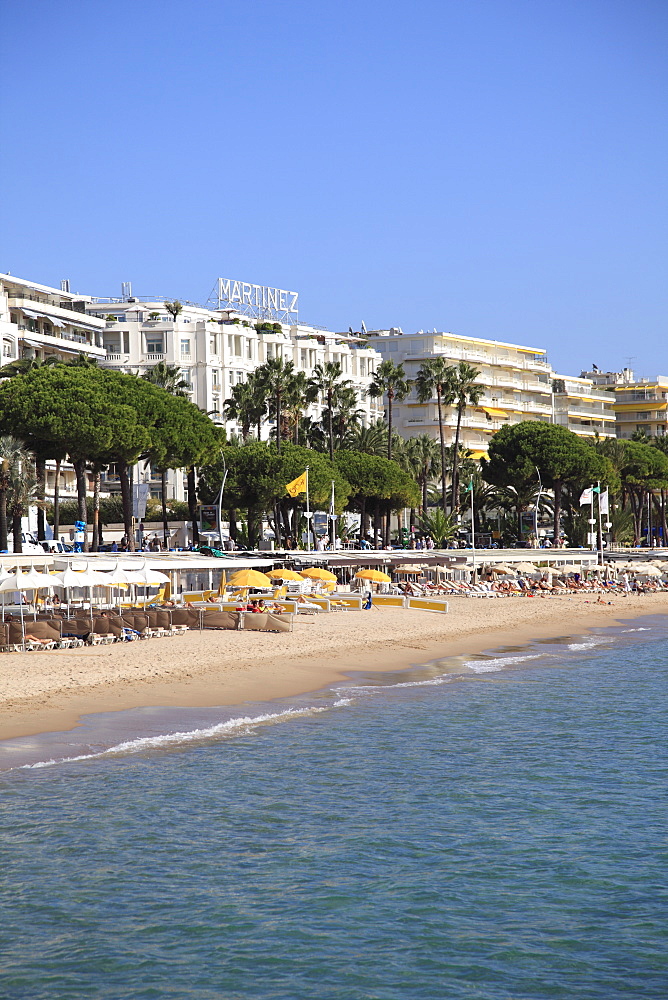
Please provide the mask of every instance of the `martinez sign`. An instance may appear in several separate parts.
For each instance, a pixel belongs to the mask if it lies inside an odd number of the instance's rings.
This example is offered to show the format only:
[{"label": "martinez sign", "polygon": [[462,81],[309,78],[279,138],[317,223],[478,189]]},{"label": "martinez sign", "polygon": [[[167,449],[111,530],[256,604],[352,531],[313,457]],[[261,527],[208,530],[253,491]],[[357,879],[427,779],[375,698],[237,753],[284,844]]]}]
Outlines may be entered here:
[{"label": "martinez sign", "polygon": [[234,307],[245,314],[259,318],[296,323],[298,312],[298,293],[291,291],[229,279],[218,278],[218,308]]}]

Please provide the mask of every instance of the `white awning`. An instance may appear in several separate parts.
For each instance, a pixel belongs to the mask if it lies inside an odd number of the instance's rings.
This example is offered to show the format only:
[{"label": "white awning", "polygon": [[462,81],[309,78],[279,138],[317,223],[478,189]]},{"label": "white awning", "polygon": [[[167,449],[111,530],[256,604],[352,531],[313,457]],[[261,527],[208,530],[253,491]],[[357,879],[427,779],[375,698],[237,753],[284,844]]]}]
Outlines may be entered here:
[{"label": "white awning", "polygon": [[22,338],[22,344],[34,348],[40,348],[44,347],[44,345],[26,338]]},{"label": "white awning", "polygon": [[21,307],[21,310],[25,316],[34,319],[40,319],[40,314],[38,313],[23,307]]},{"label": "white awning", "polygon": [[59,319],[47,316],[47,318],[54,327],[64,328],[65,324]]}]

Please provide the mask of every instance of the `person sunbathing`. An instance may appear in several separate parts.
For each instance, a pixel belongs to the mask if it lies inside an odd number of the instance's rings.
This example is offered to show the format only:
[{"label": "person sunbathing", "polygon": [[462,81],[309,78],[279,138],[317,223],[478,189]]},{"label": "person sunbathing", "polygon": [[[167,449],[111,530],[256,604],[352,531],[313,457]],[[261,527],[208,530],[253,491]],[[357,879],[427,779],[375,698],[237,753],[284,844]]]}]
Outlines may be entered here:
[{"label": "person sunbathing", "polygon": [[54,640],[43,639],[34,635],[30,633],[25,633],[25,639],[26,641],[43,645],[45,644],[49,644]]}]

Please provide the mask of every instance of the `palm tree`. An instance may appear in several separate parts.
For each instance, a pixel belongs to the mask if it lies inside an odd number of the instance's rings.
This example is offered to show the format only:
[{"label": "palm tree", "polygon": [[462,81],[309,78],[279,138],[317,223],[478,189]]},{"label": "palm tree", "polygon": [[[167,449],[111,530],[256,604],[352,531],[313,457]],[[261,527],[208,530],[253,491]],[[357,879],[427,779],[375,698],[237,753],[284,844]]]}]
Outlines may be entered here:
[{"label": "palm tree", "polygon": [[258,386],[253,378],[249,377],[246,381],[235,384],[231,389],[231,396],[226,399],[223,406],[223,415],[226,420],[235,420],[241,428],[241,434],[244,445],[246,444],[250,433],[251,426],[255,425],[259,426],[266,412],[266,401],[258,391]]},{"label": "palm tree", "polygon": [[387,450],[388,429],[387,424],[380,419],[372,423],[369,427],[359,426],[348,427],[343,440],[343,448],[372,455],[384,455]]},{"label": "palm tree", "polygon": [[422,493],[422,513],[427,511],[428,488],[430,481],[439,474],[441,459],[439,444],[436,440],[427,434],[423,434],[406,440],[404,447],[406,462],[406,470],[412,474],[420,486]]},{"label": "palm tree", "polygon": [[374,372],[372,381],[367,391],[369,396],[377,398],[387,394],[388,402],[387,412],[388,421],[387,459],[392,459],[392,436],[393,404],[395,400],[400,401],[406,398],[410,391],[410,384],[402,364],[396,365],[392,360],[388,359],[381,363]]},{"label": "palm tree", "polygon": [[330,460],[333,460],[334,450],[333,411],[344,391],[352,387],[351,381],[347,379],[342,379],[342,370],[340,362],[325,362],[323,365],[319,364],[315,366],[313,375],[309,382],[317,394],[321,393],[325,396],[329,443],[329,452]]},{"label": "palm tree", "polygon": [[444,393],[444,405],[456,405],[457,411],[457,421],[452,460],[452,511],[455,512],[459,506],[459,444],[461,424],[464,413],[468,404],[477,405],[484,392],[484,387],[476,382],[480,375],[480,371],[463,361],[459,361],[457,365],[453,366]]},{"label": "palm tree", "polygon": [[282,408],[284,397],[289,393],[292,380],[294,376],[294,363],[290,360],[285,360],[281,357],[276,357],[269,360],[263,365],[256,369],[256,376],[268,395],[272,397],[275,409],[277,451],[280,453],[281,437],[281,426]]},{"label": "palm tree", "polygon": [[23,455],[16,452],[8,470],[8,488],[6,493],[7,505],[11,513],[12,520],[13,548],[14,553],[22,553],[22,519],[27,512],[28,504],[36,500],[36,478],[30,453],[24,450]]},{"label": "palm tree", "polygon": [[419,401],[424,403],[432,399],[436,394],[439,429],[441,464],[442,503],[444,512],[447,512],[446,478],[447,468],[443,411],[445,387],[450,384],[452,368],[443,357],[437,357],[424,362],[417,373],[416,382],[417,396]]},{"label": "palm tree", "polygon": [[299,445],[300,427],[304,410],[317,398],[317,390],[303,371],[296,371],[290,381],[286,395],[286,408],[292,428],[293,443]]},{"label": "palm tree", "polygon": [[45,367],[50,367],[56,364],[63,364],[62,360],[52,355],[43,359],[37,358],[17,358],[0,368],[0,378],[12,377],[16,375],[21,375],[33,370]]},{"label": "palm tree", "polygon": [[[11,501],[12,484],[14,480],[16,468],[27,470],[30,465],[30,455],[23,441],[10,435],[0,436],[0,551],[6,551],[8,547],[8,523],[7,519],[8,499]],[[13,542],[16,546],[16,536]]]},{"label": "palm tree", "polygon": [[[188,396],[189,383],[183,379],[181,369],[177,366],[168,364],[164,361],[159,361],[141,375],[143,379],[176,396],[184,397]],[[199,540],[197,521],[196,486],[194,466],[190,466],[187,473],[188,479],[188,495],[189,517],[191,521],[194,540]],[[167,468],[160,468],[161,482],[161,500],[164,544],[167,550],[169,547],[169,531],[167,515]],[[174,307],[178,305],[179,309],[174,316],[174,320],[182,308],[179,302],[165,303],[165,307]]]}]

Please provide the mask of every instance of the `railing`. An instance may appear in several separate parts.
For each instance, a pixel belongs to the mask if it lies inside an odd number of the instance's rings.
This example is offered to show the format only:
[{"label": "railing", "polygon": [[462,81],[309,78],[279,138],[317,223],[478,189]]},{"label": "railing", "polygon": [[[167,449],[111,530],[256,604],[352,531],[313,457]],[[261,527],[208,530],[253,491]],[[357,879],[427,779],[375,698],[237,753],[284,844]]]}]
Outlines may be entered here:
[{"label": "railing", "polygon": [[165,356],[163,351],[162,353],[147,353],[144,358],[148,361],[159,361],[163,360]]}]

